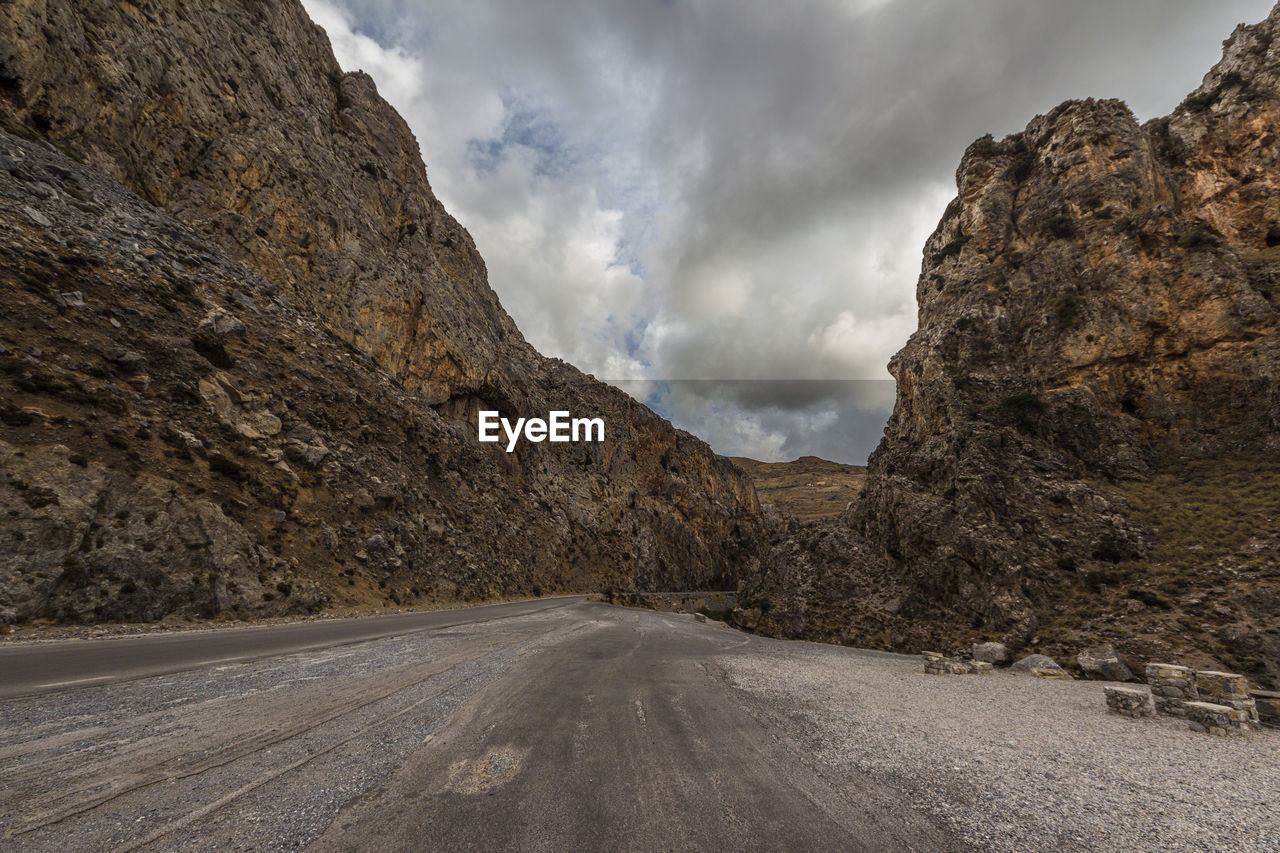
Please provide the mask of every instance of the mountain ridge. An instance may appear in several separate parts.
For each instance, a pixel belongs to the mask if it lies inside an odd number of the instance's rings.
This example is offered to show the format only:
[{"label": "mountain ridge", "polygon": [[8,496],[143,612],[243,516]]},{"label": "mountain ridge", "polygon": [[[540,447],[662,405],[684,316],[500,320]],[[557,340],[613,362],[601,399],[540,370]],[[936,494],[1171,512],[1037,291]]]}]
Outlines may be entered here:
[{"label": "mountain ridge", "polygon": [[833,516],[843,511],[860,494],[865,478],[865,467],[830,461],[809,454],[787,462],[765,462],[745,457],[730,457],[730,460],[750,476],[763,505],[772,504],[780,511],[801,518],[810,519]]},{"label": "mountain ridge", "polygon": [[[1102,638],[1139,660],[1183,655],[1241,670],[1272,684],[1280,675],[1280,632],[1273,515],[1265,498],[1249,496],[1238,521],[1204,512],[1211,562],[1156,522],[1173,494],[1191,494],[1205,477],[1229,500],[1242,466],[1254,464],[1262,493],[1280,447],[1280,290],[1269,249],[1280,241],[1280,188],[1274,180],[1280,110],[1280,6],[1261,23],[1236,29],[1204,83],[1169,116],[1140,125],[1121,101],[1067,101],[1000,142],[986,136],[968,147],[956,172],[957,194],[926,244],[917,293],[920,328],[891,362],[898,397],[883,440],[870,459],[863,497],[837,521],[775,529],[759,569],[744,580],[744,624],[773,633],[915,651],[991,639],[1066,656]],[[1161,495],[1141,488],[1158,480],[1166,484]]]}]

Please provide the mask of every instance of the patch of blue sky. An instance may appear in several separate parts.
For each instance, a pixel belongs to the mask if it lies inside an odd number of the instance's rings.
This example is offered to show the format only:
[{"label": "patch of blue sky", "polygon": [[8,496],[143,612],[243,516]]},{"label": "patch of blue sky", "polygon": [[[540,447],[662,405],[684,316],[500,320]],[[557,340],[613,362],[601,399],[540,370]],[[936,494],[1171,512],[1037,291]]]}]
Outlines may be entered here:
[{"label": "patch of blue sky", "polygon": [[619,242],[619,263],[627,264],[633,273],[644,278],[645,270],[641,256],[645,247],[649,246],[658,236],[656,222],[664,204],[655,175],[635,162],[635,157],[623,147],[611,150],[603,149],[592,153],[592,159],[599,169],[600,179],[597,184],[602,204],[624,212],[623,233]]},{"label": "patch of blue sky", "polygon": [[472,139],[467,142],[467,159],[472,168],[480,175],[490,174],[496,170],[501,161],[504,145],[500,139],[492,138],[490,139]]},{"label": "patch of blue sky", "polygon": [[675,420],[680,413],[670,405],[671,397],[671,388],[668,382],[654,382],[648,394],[640,401],[646,406],[661,417],[667,420]]},{"label": "patch of blue sky", "polygon": [[[624,332],[623,341],[628,357],[638,360],[645,366],[649,366],[647,362],[639,357],[640,350],[644,345],[649,325],[648,319],[641,318]],[[609,322],[613,321],[612,315]]]},{"label": "patch of blue sky", "polygon": [[623,212],[622,227],[615,248],[613,265],[626,267],[631,274],[641,280],[647,280],[648,268],[644,259],[646,251],[651,245],[656,236],[652,220],[652,214],[649,209],[632,207],[624,203],[615,207]]},{"label": "patch of blue sky", "polygon": [[335,0],[334,4],[348,13],[354,32],[372,39],[385,49],[401,48],[417,54],[429,51],[436,41],[437,35],[430,15],[405,0]]},{"label": "patch of blue sky", "polygon": [[508,94],[503,97],[505,111],[501,135],[490,139],[475,139],[468,142],[468,160],[474,169],[481,174],[493,172],[514,147],[520,149],[519,154],[529,159],[533,176],[559,180],[573,172],[580,164],[581,154],[569,143],[562,126],[551,111],[524,98]]}]

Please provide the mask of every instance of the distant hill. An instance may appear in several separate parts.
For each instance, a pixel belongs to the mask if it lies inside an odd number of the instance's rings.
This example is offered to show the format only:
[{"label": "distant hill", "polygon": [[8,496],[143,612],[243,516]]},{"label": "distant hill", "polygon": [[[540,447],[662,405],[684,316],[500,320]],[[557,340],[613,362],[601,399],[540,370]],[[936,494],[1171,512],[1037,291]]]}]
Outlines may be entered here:
[{"label": "distant hill", "polygon": [[761,503],[772,503],[785,514],[801,519],[825,518],[839,514],[861,493],[866,475],[866,467],[839,463],[812,456],[806,456],[790,462],[770,463],[743,457],[731,457],[732,461],[745,471],[752,479]]}]

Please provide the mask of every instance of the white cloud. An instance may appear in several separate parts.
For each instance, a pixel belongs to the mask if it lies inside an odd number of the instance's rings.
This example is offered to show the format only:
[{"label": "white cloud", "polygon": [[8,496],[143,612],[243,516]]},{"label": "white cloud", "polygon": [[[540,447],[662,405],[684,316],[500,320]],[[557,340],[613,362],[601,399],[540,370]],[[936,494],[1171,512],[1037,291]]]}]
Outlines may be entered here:
[{"label": "white cloud", "polygon": [[[633,273],[618,250],[623,238],[623,211],[601,203],[591,170],[546,173],[548,153],[540,140],[511,135],[513,121],[530,116],[549,123],[548,108],[516,93],[463,39],[484,21],[464,14],[445,19],[434,49],[415,57],[403,45],[384,46],[361,32],[349,8],[324,0],[306,0],[307,13],[327,31],[340,64],[347,70],[361,69],[373,76],[381,94],[400,111],[418,138],[436,195],[473,235],[489,270],[491,284],[525,335],[540,350],[606,376],[637,376],[642,365],[627,354],[626,335],[641,314],[645,283]],[[477,145],[494,147],[492,158],[477,153]],[[566,159],[572,152],[553,149],[551,156]]]},{"label": "white cloud", "polygon": [[[502,302],[534,346],[605,378],[752,380],[883,379],[887,361],[915,328],[914,290],[922,245],[954,191],[953,172],[965,145],[984,133],[1010,133],[1067,97],[1125,97],[1141,118],[1166,112],[1200,81],[1235,22],[1265,17],[1271,0],[1128,0],[1037,0],[802,0],[554,0],[533,4],[507,0],[303,0],[310,14],[328,31],[342,66],[367,70],[418,136],[436,194],[475,237]],[[855,462],[880,432],[874,416],[855,439],[831,412],[868,411],[833,397],[822,414],[814,403],[697,398],[725,388],[712,382],[669,397],[665,412],[724,451],[784,454],[813,447]]]}]

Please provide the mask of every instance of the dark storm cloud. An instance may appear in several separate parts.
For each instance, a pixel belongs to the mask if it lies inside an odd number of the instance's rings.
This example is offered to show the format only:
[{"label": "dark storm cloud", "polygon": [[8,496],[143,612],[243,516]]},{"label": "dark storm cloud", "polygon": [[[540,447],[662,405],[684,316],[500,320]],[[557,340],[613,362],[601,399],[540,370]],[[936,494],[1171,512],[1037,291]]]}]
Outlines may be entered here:
[{"label": "dark storm cloud", "polygon": [[[603,377],[688,380],[887,379],[883,366],[915,328],[914,287],[922,244],[954,191],[953,172],[965,147],[979,135],[1011,133],[1066,98],[1122,97],[1142,119],[1165,113],[1200,82],[1235,23],[1265,17],[1268,1],[1086,0],[881,0],[781,3],[756,0],[546,0],[534,4],[499,0],[306,0],[307,8],[333,35],[340,62],[366,67],[419,135],[437,192],[476,237],[500,297],[534,345]],[[880,432],[835,392],[822,398],[817,385],[760,383],[750,392],[714,382],[689,384],[663,402],[665,414],[708,439],[720,452],[779,456],[813,445],[837,460],[858,461]]]},{"label": "dark storm cloud", "polygon": [[894,403],[895,387],[892,380],[680,380],[661,382],[618,382],[621,388],[717,447],[735,447],[751,452],[730,454],[791,460],[806,455],[861,462],[876,447]]}]

